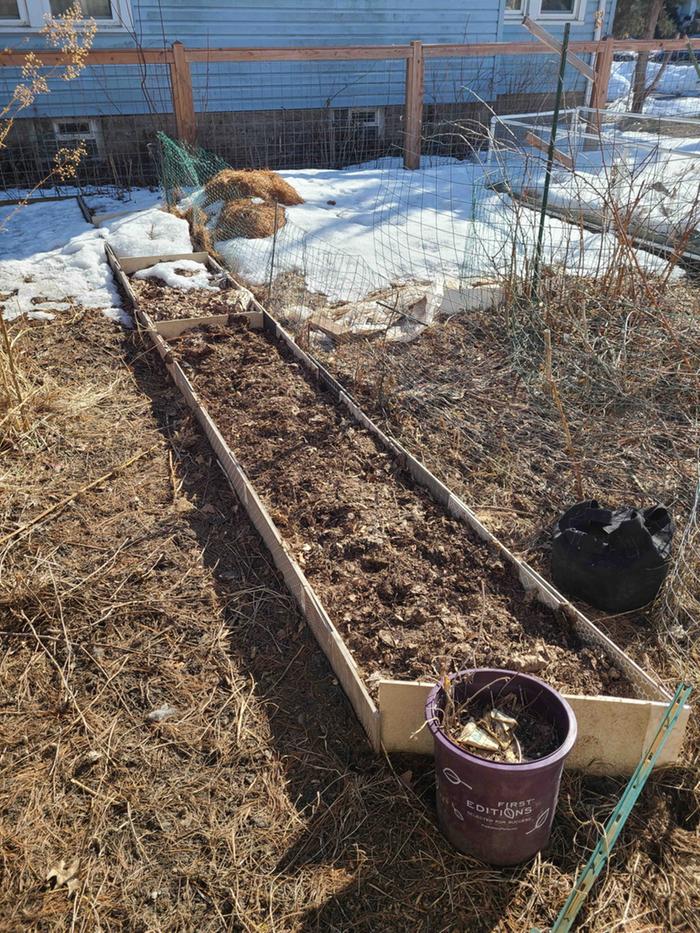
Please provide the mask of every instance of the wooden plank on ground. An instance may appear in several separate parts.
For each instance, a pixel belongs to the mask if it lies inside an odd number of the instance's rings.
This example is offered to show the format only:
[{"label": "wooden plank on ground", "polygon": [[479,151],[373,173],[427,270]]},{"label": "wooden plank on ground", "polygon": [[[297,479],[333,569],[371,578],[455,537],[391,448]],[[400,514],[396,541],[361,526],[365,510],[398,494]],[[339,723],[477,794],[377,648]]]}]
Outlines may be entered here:
[{"label": "wooden plank on ground", "polygon": [[[664,702],[598,696],[594,697],[564,695],[575,713],[578,726],[578,738],[566,763],[566,769],[583,771],[588,774],[622,776],[631,774],[654,735],[667,707]],[[433,739],[425,723],[424,706],[433,683],[383,680],[379,684],[379,707],[382,744],[388,753],[433,754]],[[656,766],[667,767],[678,763],[691,708],[685,706],[677,725]]]},{"label": "wooden plank on ground", "polygon": [[79,207],[83,216],[87,223],[92,223],[92,215],[82,195],[78,194],[76,197]]},{"label": "wooden plank on ground", "polygon": [[231,312],[223,314],[204,316],[194,318],[163,320],[155,323],[155,330],[166,340],[172,340],[191,329],[204,326],[226,326],[237,321],[244,321],[255,329],[260,329],[262,325],[262,316],[260,312]]},{"label": "wooden plank on ground", "polygon": [[174,262],[182,260],[189,260],[201,263],[206,265],[208,258],[208,253],[201,251],[196,252],[167,254],[162,254],[143,256],[128,257],[122,256],[118,257],[121,268],[128,276],[137,271],[148,268],[160,262]]},{"label": "wooden plank on ground", "polygon": [[123,210],[91,214],[91,221],[95,227],[99,227],[103,224],[111,221],[138,212],[133,209],[131,210]]},{"label": "wooden plank on ground", "polygon": [[127,277],[124,272],[117,257],[109,243],[105,243],[105,251],[106,257],[115,278],[120,286],[130,310],[135,312],[138,307],[138,302],[136,296],[131,287]]}]

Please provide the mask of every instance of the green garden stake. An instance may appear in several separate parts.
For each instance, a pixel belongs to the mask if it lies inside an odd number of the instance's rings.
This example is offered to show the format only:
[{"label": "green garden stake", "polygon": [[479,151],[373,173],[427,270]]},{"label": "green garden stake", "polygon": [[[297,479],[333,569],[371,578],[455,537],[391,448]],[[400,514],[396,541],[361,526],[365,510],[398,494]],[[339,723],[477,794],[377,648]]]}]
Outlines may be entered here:
[{"label": "green garden stake", "polygon": [[544,238],[546,216],[554,157],[560,110],[564,89],[564,81],[570,32],[570,23],[566,22],[564,30],[557,85],[545,173],[537,242],[533,267],[531,294],[536,298],[539,284],[540,269]]},{"label": "green garden stake", "polygon": [[[680,683],[649,747],[637,766],[625,790],[605,826],[604,830],[585,867],[578,877],[571,892],[549,933],[569,933],[585,899],[609,857],[613,847],[642,790],[648,779],[658,758],[675,726],[683,708],[693,690],[689,684]],[[533,928],[530,933],[543,933],[539,929]]]}]

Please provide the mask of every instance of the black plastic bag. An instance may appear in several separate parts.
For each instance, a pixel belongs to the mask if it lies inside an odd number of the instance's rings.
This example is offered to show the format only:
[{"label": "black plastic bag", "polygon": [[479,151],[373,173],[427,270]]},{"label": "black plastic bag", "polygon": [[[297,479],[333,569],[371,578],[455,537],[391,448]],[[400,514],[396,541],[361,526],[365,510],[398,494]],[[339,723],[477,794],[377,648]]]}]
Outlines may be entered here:
[{"label": "black plastic bag", "polygon": [[614,510],[600,508],[596,500],[578,503],[564,513],[555,526],[551,557],[553,583],[565,594],[580,599],[597,608],[616,613],[640,608],[654,599],[667,573],[674,528],[669,512],[659,505],[646,509],[622,508]]}]

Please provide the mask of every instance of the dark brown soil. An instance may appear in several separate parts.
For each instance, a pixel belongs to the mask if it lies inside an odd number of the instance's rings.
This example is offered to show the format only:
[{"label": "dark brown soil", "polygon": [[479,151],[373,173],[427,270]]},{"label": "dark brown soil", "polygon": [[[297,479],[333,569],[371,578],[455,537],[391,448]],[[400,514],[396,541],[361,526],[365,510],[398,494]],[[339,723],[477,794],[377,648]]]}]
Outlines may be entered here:
[{"label": "dark brown soil", "polygon": [[204,289],[194,289],[188,290],[169,287],[157,279],[138,280],[132,277],[130,283],[140,305],[152,319],[156,321],[209,316],[247,310],[241,303],[241,293],[234,288],[222,288],[218,291],[211,291]]},{"label": "dark brown soil", "polygon": [[430,678],[448,670],[485,665],[534,671],[554,686],[569,692],[633,695],[634,690],[600,651],[583,646],[564,620],[526,595],[509,567],[461,523],[449,517],[423,490],[415,486],[365,430],[359,428],[334,401],[307,380],[304,371],[283,346],[277,346],[261,333],[239,328],[201,329],[183,336],[176,345],[185,367],[223,433],[242,462],[289,545],[359,663],[370,675],[370,683],[382,676],[413,679]]}]

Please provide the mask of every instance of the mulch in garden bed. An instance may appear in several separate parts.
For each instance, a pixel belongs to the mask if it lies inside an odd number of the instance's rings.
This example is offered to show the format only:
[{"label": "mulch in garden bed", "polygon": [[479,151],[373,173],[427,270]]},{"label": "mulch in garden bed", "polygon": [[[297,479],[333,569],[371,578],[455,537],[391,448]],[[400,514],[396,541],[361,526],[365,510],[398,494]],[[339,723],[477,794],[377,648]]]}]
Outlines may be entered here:
[{"label": "mulch in garden bed", "polygon": [[525,594],[511,567],[464,524],[452,518],[377,445],[375,439],[313,382],[285,346],[241,324],[230,328],[201,328],[181,336],[173,346],[195,387],[265,501],[280,530],[371,683],[381,676],[420,679],[463,667],[490,666],[532,671],[563,691],[587,694],[634,695],[634,688],[601,650],[584,645],[563,618]]}]

